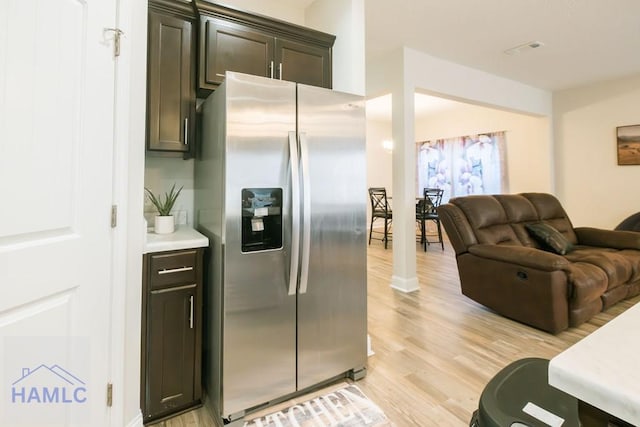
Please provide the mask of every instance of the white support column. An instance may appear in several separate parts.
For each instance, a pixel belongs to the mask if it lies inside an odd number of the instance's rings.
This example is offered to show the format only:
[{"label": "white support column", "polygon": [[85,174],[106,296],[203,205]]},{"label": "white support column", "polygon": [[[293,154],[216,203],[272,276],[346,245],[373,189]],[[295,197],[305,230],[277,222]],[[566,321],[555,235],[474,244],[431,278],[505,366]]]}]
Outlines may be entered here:
[{"label": "white support column", "polygon": [[414,87],[403,78],[392,92],[392,131],[394,143],[393,156],[393,197],[392,201],[393,217],[393,271],[391,287],[403,292],[411,292],[419,289],[416,271],[415,216],[415,174],[416,167],[415,158],[414,123],[415,119],[414,102]]}]

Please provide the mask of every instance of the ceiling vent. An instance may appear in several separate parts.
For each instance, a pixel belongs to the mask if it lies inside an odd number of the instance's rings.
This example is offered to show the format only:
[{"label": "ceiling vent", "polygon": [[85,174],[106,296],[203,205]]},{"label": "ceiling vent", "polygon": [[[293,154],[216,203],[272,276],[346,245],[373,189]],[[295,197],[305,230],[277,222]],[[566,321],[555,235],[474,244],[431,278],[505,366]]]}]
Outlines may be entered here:
[{"label": "ceiling vent", "polygon": [[508,55],[517,55],[530,50],[539,48],[545,45],[542,42],[538,41],[531,41],[524,44],[505,50],[504,53]]}]

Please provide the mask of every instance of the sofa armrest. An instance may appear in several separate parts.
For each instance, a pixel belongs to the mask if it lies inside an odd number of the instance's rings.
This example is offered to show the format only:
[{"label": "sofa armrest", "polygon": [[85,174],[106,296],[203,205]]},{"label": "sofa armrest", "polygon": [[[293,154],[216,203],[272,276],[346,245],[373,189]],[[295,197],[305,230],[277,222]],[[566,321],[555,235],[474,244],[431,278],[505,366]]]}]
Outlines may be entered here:
[{"label": "sofa armrest", "polygon": [[502,245],[478,244],[469,247],[469,253],[484,258],[517,264],[526,267],[533,268],[544,271],[551,271],[564,270],[569,267],[570,262],[562,256],[539,249],[524,246]]},{"label": "sofa armrest", "polygon": [[640,233],[632,231],[610,230],[587,227],[578,227],[574,229],[577,238],[578,244],[587,246],[604,247],[618,249],[640,249]]}]

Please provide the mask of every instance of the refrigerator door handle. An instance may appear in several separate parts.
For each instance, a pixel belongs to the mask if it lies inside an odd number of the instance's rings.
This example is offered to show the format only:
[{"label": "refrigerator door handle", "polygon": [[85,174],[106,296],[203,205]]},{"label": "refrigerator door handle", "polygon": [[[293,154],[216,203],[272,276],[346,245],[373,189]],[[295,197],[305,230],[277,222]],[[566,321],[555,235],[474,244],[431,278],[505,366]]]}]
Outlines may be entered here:
[{"label": "refrigerator door handle", "polygon": [[300,237],[300,188],[299,169],[298,148],[296,136],[296,132],[293,131],[288,133],[289,149],[291,172],[291,186],[292,192],[291,196],[292,204],[292,210],[291,215],[292,219],[291,236],[291,244],[290,263],[289,280],[288,295],[295,295],[297,288],[298,267],[299,259]]},{"label": "refrigerator door handle", "polygon": [[299,135],[300,145],[300,154],[302,171],[303,191],[302,247],[302,255],[300,281],[300,294],[306,293],[307,289],[309,271],[310,249],[310,242],[311,226],[310,222],[311,214],[310,183],[309,166],[308,143],[306,133],[300,131]]}]

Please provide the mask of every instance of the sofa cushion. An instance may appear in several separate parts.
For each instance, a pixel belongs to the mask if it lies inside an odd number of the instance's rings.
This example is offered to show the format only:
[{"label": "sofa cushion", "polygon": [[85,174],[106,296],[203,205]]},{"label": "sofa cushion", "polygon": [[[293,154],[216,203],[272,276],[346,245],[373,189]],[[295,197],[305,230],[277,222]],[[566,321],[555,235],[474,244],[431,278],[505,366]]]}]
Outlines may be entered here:
[{"label": "sofa cushion", "polygon": [[515,234],[510,224],[504,209],[497,199],[491,196],[483,195],[473,195],[449,200],[455,204],[463,212],[472,228],[475,232],[477,243],[484,244],[497,244],[522,245],[522,243]]},{"label": "sofa cushion", "polygon": [[617,253],[623,256],[630,262],[632,270],[631,272],[631,276],[629,279],[629,283],[632,283],[640,281],[640,251],[631,249],[624,249]]},{"label": "sofa cushion", "polygon": [[543,245],[543,248],[550,250],[558,254],[563,255],[567,254],[573,249],[573,245],[555,228],[543,222],[527,223],[525,227],[534,238]]},{"label": "sofa cushion", "polygon": [[607,290],[608,280],[606,274],[602,269],[592,264],[580,262],[572,262],[566,270],[570,287],[570,291],[569,300],[571,308],[579,307],[593,301],[599,301],[600,305],[598,312],[601,308],[600,296]]},{"label": "sofa cushion", "polygon": [[630,253],[607,248],[600,248],[584,246],[577,246],[574,251],[566,256],[569,261],[575,263],[587,263],[596,266],[606,274],[607,278],[607,284],[606,291],[615,288],[631,281],[638,268],[638,264],[639,259]]},{"label": "sofa cushion", "polygon": [[522,196],[527,198],[534,206],[538,214],[538,220],[550,225],[563,234],[570,243],[575,244],[578,242],[573,226],[570,221],[567,214],[557,198],[551,194],[541,193],[522,193]]},{"label": "sofa cushion", "polygon": [[493,195],[493,197],[499,201],[503,208],[507,216],[509,222],[513,230],[517,237],[524,246],[540,248],[538,243],[532,239],[525,227],[525,224],[533,222],[539,221],[538,213],[533,205],[528,199],[521,195],[515,194]]}]

